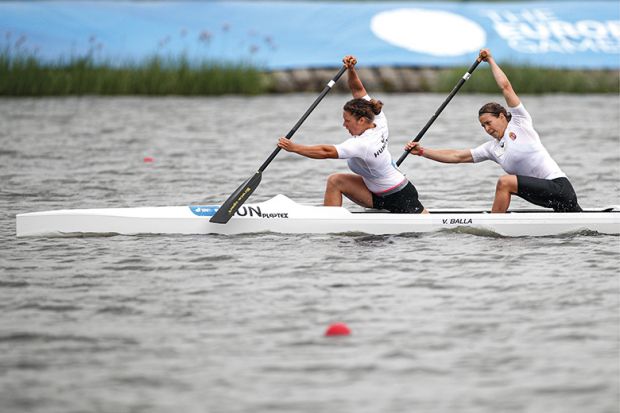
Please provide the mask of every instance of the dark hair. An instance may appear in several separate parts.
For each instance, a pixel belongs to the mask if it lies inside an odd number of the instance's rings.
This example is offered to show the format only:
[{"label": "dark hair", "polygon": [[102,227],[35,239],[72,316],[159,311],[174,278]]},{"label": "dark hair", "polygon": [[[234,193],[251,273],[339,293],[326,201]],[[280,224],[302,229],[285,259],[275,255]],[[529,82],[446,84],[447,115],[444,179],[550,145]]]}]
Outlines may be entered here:
[{"label": "dark hair", "polygon": [[364,117],[373,122],[375,116],[381,112],[383,105],[381,101],[375,99],[367,100],[360,98],[356,98],[349,101],[344,105],[343,110],[344,110],[350,113],[357,119]]},{"label": "dark hair", "polygon": [[509,123],[513,116],[501,105],[495,102],[491,102],[486,104],[480,108],[479,112],[479,116],[485,113],[493,114],[496,117],[500,117],[498,116],[503,113]]}]

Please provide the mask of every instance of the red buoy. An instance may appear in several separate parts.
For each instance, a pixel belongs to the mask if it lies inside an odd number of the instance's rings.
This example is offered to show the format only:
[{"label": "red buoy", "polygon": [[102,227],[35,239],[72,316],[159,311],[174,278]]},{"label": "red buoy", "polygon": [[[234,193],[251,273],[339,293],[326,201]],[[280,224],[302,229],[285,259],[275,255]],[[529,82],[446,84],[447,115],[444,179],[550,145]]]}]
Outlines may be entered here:
[{"label": "red buoy", "polygon": [[351,334],[351,332],[348,326],[344,323],[335,323],[330,325],[327,329],[325,333],[325,336],[346,336]]}]

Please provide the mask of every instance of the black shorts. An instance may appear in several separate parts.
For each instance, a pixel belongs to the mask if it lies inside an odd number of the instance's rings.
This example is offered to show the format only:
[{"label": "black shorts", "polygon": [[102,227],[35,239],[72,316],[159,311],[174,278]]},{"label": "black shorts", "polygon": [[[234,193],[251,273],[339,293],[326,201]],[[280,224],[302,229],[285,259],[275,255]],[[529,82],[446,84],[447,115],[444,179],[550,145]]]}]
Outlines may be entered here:
[{"label": "black shorts", "polygon": [[562,177],[551,180],[537,178],[517,175],[518,187],[517,195],[522,198],[536,205],[548,208],[552,208],[556,212],[581,212],[582,210],[577,201],[577,197],[573,188],[568,178]]},{"label": "black shorts", "polygon": [[408,182],[406,186],[401,190],[384,197],[372,193],[373,203],[373,208],[378,209],[385,209],[392,213],[410,213],[419,214],[425,209],[418,199],[418,192],[412,183]]}]

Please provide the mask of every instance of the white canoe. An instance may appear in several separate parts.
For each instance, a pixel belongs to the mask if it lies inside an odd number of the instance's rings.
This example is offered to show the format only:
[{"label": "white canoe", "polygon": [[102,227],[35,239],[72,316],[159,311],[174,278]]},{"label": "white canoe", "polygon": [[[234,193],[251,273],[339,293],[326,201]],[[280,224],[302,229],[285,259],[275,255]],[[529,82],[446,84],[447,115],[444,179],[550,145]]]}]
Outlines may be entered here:
[{"label": "white canoe", "polygon": [[584,231],[590,231],[605,234],[620,234],[620,206],[577,213],[554,213],[543,209],[515,211],[505,214],[493,214],[478,210],[431,210],[429,214],[420,215],[408,214],[393,214],[375,211],[351,212],[345,208],[301,205],[282,195],[278,195],[262,203],[243,205],[236,214],[227,224],[210,223],[209,219],[218,209],[217,205],[201,206],[151,207],[61,210],[17,214],[16,219],[16,233],[18,237],[31,236],[71,236],[121,234],[127,235],[146,234],[237,234],[263,232],[288,233],[357,233],[380,234],[420,233],[459,228],[474,232],[493,233],[503,236],[545,236]]}]

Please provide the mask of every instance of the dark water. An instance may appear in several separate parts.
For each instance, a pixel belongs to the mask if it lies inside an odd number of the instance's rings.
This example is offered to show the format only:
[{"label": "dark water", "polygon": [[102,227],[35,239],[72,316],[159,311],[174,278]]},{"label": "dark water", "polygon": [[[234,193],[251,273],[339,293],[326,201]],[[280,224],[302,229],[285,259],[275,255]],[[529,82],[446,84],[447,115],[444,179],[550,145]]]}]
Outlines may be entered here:
[{"label": "dark water", "polygon": [[[484,412],[617,412],[620,405],[620,237],[586,233],[544,238],[503,238],[454,232],[397,236],[333,235],[161,236],[16,239],[14,214],[49,209],[173,205],[221,201],[267,158],[278,136],[284,135],[315,98],[313,94],[248,98],[232,97],[201,99],[82,98],[0,100],[0,412]],[[616,96],[561,96],[522,97],[546,146],[574,184],[583,208],[620,204],[620,99]],[[500,170],[495,164],[442,165],[411,156],[402,165],[428,207],[489,207]],[[281,192],[300,202],[321,203],[326,176],[347,167],[339,160],[312,161],[281,152],[265,173],[253,200],[261,201]],[[459,95],[422,140],[429,147],[473,148],[487,139],[475,118],[478,106],[499,96]],[[445,98],[437,95],[384,95],[385,110],[390,121],[392,154],[397,158],[407,137],[414,136]],[[294,137],[303,143],[336,143],[346,137],[339,113],[346,96],[329,95]],[[347,322],[353,335],[328,339],[322,334],[330,322]],[[528,204],[516,198],[514,208]]]}]

